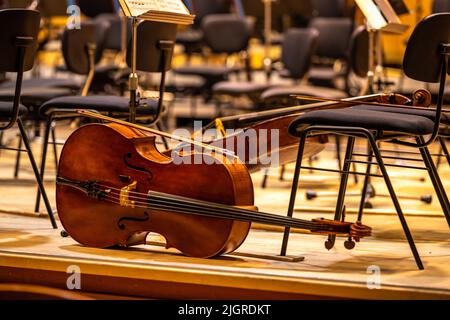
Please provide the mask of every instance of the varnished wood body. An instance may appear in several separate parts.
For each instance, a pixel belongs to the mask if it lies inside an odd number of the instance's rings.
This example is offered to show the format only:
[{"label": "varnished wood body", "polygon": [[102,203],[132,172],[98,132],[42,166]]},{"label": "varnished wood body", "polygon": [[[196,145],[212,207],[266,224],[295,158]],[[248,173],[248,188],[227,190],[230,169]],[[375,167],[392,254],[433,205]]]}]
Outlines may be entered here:
[{"label": "varnished wood body", "polygon": [[[278,165],[285,165],[296,161],[298,153],[298,147],[299,143],[298,138],[290,135],[288,131],[288,127],[293,121],[299,117],[299,113],[293,115],[285,116],[259,122],[254,125],[244,129],[236,134],[225,138],[216,140],[212,144],[216,146],[222,146],[230,151],[237,152],[238,141],[247,134],[248,130],[252,130],[256,135],[256,142],[257,150],[255,158],[250,151],[251,146],[247,143],[245,146],[245,158],[240,158],[247,166],[248,170],[252,173],[256,172],[266,167],[273,165],[262,162],[260,158],[268,156],[278,160]],[[303,156],[309,158],[323,151],[328,140],[327,135],[322,136],[308,137]],[[273,148],[272,151],[277,153],[276,157],[270,153],[273,143],[271,137],[271,132],[278,129],[278,148]],[[260,145],[266,145],[268,153],[260,152]]]},{"label": "varnished wood body", "polygon": [[[82,127],[73,133],[66,143],[62,152],[57,176],[67,179],[82,181],[96,180],[101,184],[120,189],[137,180],[137,192],[146,193],[150,190],[213,202],[238,206],[253,206],[253,186],[247,169],[244,164],[230,162],[222,155],[204,155],[204,157],[213,157],[219,162],[213,165],[191,164],[174,164],[171,158],[161,154],[155,147],[155,138],[137,130],[116,124],[103,125],[95,124]],[[81,191],[69,186],[58,185],[56,192],[58,213],[64,228],[74,239],[84,245],[95,247],[127,246],[144,243],[148,232],[158,233],[165,237],[168,247],[173,247],[190,256],[199,257],[210,257],[234,251],[242,244],[248,233],[251,223],[165,212],[142,208],[129,208],[90,197]],[[117,222],[124,217],[133,218],[124,222],[125,228],[121,231]],[[122,177],[130,177],[130,182],[124,182]],[[194,155],[183,155],[188,159]]]}]

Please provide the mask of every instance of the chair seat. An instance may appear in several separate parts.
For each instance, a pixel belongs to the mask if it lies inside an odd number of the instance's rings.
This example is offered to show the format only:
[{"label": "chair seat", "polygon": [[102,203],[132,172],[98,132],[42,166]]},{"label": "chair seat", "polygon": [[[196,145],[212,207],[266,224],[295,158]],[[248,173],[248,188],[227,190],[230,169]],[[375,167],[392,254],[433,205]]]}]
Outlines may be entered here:
[{"label": "chair seat", "polygon": [[[72,90],[60,88],[46,88],[32,87],[22,88],[21,95],[21,103],[28,107],[35,106],[39,107],[45,102],[54,98],[65,96],[73,94]],[[3,89],[0,89],[0,101],[12,101],[14,97],[14,88],[7,88]]]},{"label": "chair seat", "polygon": [[203,40],[204,35],[202,31],[201,30],[187,29],[189,30],[179,32],[177,33],[176,42],[182,45],[190,45],[197,44]]},{"label": "chair seat", "polygon": [[[412,115],[418,116],[425,117],[433,121],[435,121],[436,116],[436,112],[432,110],[421,110],[405,108],[394,108],[386,106],[363,105],[359,105],[359,106],[352,107],[359,110],[366,110],[386,112],[392,113]],[[450,114],[446,113],[442,113],[441,123],[446,125],[450,125]]]},{"label": "chair seat", "polygon": [[184,75],[193,75],[205,78],[214,77],[225,77],[231,73],[239,71],[240,69],[236,67],[234,68],[218,66],[183,66],[185,67],[174,68],[172,71],[177,74]]},{"label": "chair seat", "polygon": [[427,118],[418,116],[367,110],[359,110],[352,108],[334,110],[324,110],[308,112],[302,115],[290,124],[289,131],[292,135],[297,136],[305,128],[309,126],[326,126],[349,127],[356,127],[371,130],[377,130],[387,132],[400,133],[416,135],[425,135],[433,133],[434,122]]},{"label": "chair seat", "polygon": [[261,93],[271,87],[269,84],[249,82],[231,82],[225,81],[217,83],[213,87],[213,92],[217,94],[239,95],[250,94],[256,94]]},{"label": "chair seat", "polygon": [[269,89],[262,94],[261,98],[264,102],[269,103],[286,99],[292,99],[291,95],[321,96],[320,97],[332,99],[340,99],[348,97],[345,92],[339,90],[321,87],[308,86],[304,85],[305,86],[281,87],[277,87]]},{"label": "chair seat", "polygon": [[[78,80],[72,79],[50,78],[34,78],[30,79],[23,80],[22,87],[25,88],[44,88],[42,87],[49,88],[62,88],[74,90],[78,90],[82,87],[82,82]],[[16,84],[15,81],[10,81],[0,84],[0,88],[14,88]]]},{"label": "chair seat", "polygon": [[[0,120],[8,120],[11,118],[13,109],[13,103],[11,102],[0,102]],[[27,109],[25,106],[21,105],[19,105],[19,116],[22,116],[26,114],[27,113]]]},{"label": "chair seat", "polygon": [[345,72],[341,71],[337,71],[332,67],[314,67],[309,70],[308,75],[308,80],[311,85],[318,86],[333,88],[336,88],[336,80],[340,78],[345,76]]},{"label": "chair seat", "polygon": [[[124,97],[101,95],[97,95],[93,96],[85,96],[87,97],[75,96],[61,97],[50,100],[43,104],[40,109],[40,114],[43,115],[47,114],[52,109],[60,110],[63,109],[89,109],[101,112],[121,113],[125,113],[129,112],[129,99]],[[158,103],[156,100],[146,99],[141,99],[137,112],[140,115],[152,115],[156,113]]]}]

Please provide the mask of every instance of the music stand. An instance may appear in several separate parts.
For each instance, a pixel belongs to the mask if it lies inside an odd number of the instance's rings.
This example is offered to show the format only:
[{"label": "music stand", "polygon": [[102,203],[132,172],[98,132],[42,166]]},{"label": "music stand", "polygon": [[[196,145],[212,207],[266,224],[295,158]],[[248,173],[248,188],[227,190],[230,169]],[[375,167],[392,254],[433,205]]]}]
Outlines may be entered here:
[{"label": "music stand", "polygon": [[[383,62],[381,38],[382,32],[394,34],[401,34],[407,31],[409,27],[408,25],[402,24],[396,12],[392,6],[390,0],[355,0],[357,5],[361,10],[366,19],[366,25],[369,36],[369,70],[367,76],[368,80],[367,89],[367,93],[371,94],[375,92],[374,88],[375,78],[378,75],[378,92],[381,88],[381,79],[383,71]],[[404,2],[402,1],[395,0],[397,10],[404,11],[404,9],[400,10],[400,6],[399,2]],[[377,63],[375,67],[375,59]]]},{"label": "music stand", "polygon": [[[161,0],[157,3],[151,0],[142,0],[138,2],[127,0],[119,0],[119,4],[125,16],[131,19],[132,23],[131,54],[129,60],[131,63],[131,71],[129,79],[130,103],[130,115],[129,120],[132,124],[136,122],[136,112],[138,105],[137,91],[138,87],[137,62],[137,38],[138,24],[140,20],[152,21],[173,24],[192,24],[195,16],[191,15],[181,0]],[[174,43],[170,42],[159,42],[158,45],[161,50],[167,53],[171,51]],[[168,11],[158,10],[158,8],[165,7],[171,8],[173,7],[182,8],[186,14],[174,13],[174,11]],[[161,105],[158,105],[158,113],[153,122],[157,121],[160,115]],[[164,70],[163,75],[165,75],[165,67],[161,68]],[[148,11],[143,8],[150,8]],[[160,101],[162,100],[160,95]]]}]

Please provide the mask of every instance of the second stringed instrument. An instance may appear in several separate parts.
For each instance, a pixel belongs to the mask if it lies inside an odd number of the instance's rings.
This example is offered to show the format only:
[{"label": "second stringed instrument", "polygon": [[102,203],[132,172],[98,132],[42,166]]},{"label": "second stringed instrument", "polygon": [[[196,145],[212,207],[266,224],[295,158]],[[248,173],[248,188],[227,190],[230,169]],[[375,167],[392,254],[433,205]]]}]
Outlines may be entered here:
[{"label": "second stringed instrument", "polygon": [[246,239],[252,222],[307,230],[320,234],[342,234],[358,240],[371,234],[371,229],[361,224],[317,219],[310,221],[259,212],[255,206],[252,181],[246,166],[235,157],[230,157],[219,149],[204,145],[210,152],[202,155],[204,164],[194,164],[194,159],[199,153],[183,154],[181,163],[175,164],[173,159],[157,150],[155,142],[157,131],[84,111],[84,115],[113,122],[108,124],[92,124],[79,128],[68,139],[62,151],[58,172],[56,198],[59,217],[68,234],[83,245],[95,247],[130,246],[144,243],[149,232],[158,233],[166,239],[167,247],[172,247],[189,256],[206,258],[232,252],[238,248]]}]

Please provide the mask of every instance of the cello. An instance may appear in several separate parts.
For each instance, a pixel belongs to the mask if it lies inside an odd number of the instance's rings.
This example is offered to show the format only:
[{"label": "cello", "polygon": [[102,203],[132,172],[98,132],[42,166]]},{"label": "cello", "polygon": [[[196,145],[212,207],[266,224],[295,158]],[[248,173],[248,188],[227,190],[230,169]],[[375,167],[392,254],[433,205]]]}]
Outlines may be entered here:
[{"label": "cello", "polygon": [[[59,217],[65,229],[73,239],[85,246],[104,248],[116,246],[126,247],[146,243],[147,235],[152,232],[162,235],[166,240],[166,248],[175,248],[187,256],[207,258],[233,252],[245,241],[252,222],[307,230],[319,234],[341,234],[357,240],[371,234],[371,229],[363,224],[319,219],[310,221],[260,212],[255,207],[252,181],[247,167],[236,157],[230,156],[226,150],[193,141],[191,143],[202,147],[203,164],[194,164],[195,152],[180,155],[183,161],[177,164],[169,156],[158,151],[155,141],[157,135],[168,135],[158,131],[93,113],[80,111],[83,115],[110,122],[106,124],[90,124],[79,128],[69,137],[62,150],[57,177],[56,200]],[[190,142],[183,138],[171,137],[185,143]]]},{"label": "cello", "polygon": [[[278,153],[278,165],[284,165],[295,162],[298,152],[298,138],[291,136],[288,131],[288,126],[304,112],[327,109],[333,109],[346,108],[353,105],[361,104],[409,106],[421,108],[428,108],[432,100],[430,92],[424,89],[414,91],[411,99],[399,94],[374,94],[365,96],[348,98],[341,100],[324,99],[306,96],[299,100],[321,101],[317,103],[295,106],[224,117],[216,119],[203,128],[201,134],[210,129],[216,129],[218,138],[205,142],[214,146],[225,147],[236,154],[238,141],[250,131],[254,132],[256,136],[255,144],[259,145],[261,140],[267,139],[266,144],[273,145],[266,133],[272,130],[278,130],[279,138],[277,150],[270,150]],[[306,159],[312,157],[323,151],[329,140],[327,135],[308,136],[303,155]],[[260,159],[270,155],[259,153],[253,157],[247,145],[246,149],[240,160],[245,163],[251,174],[269,166]],[[230,128],[240,130],[231,135],[226,134],[225,128]]]}]

